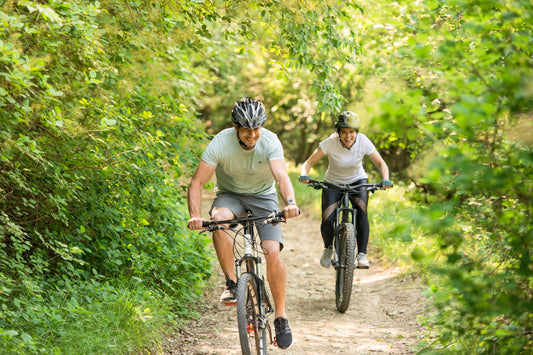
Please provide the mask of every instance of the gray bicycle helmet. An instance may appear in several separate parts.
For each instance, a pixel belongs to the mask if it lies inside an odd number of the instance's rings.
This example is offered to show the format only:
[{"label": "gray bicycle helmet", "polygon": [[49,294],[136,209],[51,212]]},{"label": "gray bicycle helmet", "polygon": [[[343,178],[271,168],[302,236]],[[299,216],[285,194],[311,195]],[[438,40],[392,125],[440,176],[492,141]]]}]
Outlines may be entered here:
[{"label": "gray bicycle helmet", "polygon": [[337,120],[335,124],[335,128],[336,128],[338,132],[341,128],[352,128],[356,130],[357,131],[359,131],[360,122],[358,116],[354,112],[348,111],[343,111],[337,118]]},{"label": "gray bicycle helmet", "polygon": [[267,119],[267,115],[264,106],[262,102],[258,100],[246,97],[236,102],[233,108],[232,113],[232,121],[236,124],[244,128],[250,129],[254,129],[262,126]]}]

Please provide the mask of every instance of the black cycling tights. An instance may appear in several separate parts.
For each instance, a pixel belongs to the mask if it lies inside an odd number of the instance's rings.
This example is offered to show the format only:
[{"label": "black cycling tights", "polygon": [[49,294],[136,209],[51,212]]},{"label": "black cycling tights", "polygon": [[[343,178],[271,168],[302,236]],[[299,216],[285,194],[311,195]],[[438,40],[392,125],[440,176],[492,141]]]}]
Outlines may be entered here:
[{"label": "black cycling tights", "polygon": [[[321,232],[325,247],[331,247],[333,242],[335,209],[340,205],[342,195],[337,191],[324,189],[322,192],[322,215]],[[369,224],[367,212],[368,196],[368,192],[364,191],[358,196],[354,195],[350,197],[350,200],[353,208],[357,209],[356,222],[357,238],[358,252],[367,253],[367,248],[369,237]],[[368,179],[362,179],[350,184],[355,186],[361,184],[368,183]]]}]

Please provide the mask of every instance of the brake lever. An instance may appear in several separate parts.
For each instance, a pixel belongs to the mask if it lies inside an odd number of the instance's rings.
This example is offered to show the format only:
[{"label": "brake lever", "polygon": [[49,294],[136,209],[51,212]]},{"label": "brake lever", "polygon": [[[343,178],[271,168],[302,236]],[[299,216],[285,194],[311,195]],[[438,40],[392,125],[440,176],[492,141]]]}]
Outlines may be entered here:
[{"label": "brake lever", "polygon": [[273,217],[268,219],[267,219],[261,223],[262,225],[271,224],[274,226],[282,222],[286,222],[286,220],[285,218],[277,217]]}]

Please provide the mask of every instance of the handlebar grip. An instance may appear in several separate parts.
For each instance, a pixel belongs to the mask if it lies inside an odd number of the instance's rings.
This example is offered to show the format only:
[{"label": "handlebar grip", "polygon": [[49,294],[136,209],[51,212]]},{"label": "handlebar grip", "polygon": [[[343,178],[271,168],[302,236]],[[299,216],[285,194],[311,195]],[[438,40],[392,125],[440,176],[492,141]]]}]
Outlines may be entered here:
[{"label": "handlebar grip", "polygon": [[[275,213],[275,218],[285,218],[285,213],[282,211],[280,211]],[[301,213],[301,211],[299,208],[298,210],[298,215],[302,214]]]}]

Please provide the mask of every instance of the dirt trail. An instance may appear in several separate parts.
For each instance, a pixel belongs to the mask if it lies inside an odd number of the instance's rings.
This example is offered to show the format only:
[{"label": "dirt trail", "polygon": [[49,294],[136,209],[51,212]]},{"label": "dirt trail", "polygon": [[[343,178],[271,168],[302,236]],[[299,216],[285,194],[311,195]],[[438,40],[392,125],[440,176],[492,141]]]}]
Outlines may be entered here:
[{"label": "dirt trail", "polygon": [[[286,299],[287,314],[292,329],[294,341],[290,348],[283,350],[269,345],[269,353],[274,354],[380,354],[414,354],[422,331],[415,317],[424,312],[424,298],[418,281],[402,275],[399,269],[382,267],[379,262],[369,255],[371,265],[369,270],[356,269],[350,306],[344,315],[336,311],[334,290],[335,274],[333,268],[325,269],[318,264],[323,248],[319,230],[319,221],[303,213],[300,217],[288,220],[282,227],[285,238],[285,248],[282,253],[288,272]],[[164,354],[203,354],[207,355],[222,354],[240,354],[236,314],[236,308],[219,305],[218,298],[223,289],[223,282],[218,264],[216,264],[215,286],[206,292],[207,307],[200,319],[173,336],[164,347]]]}]

